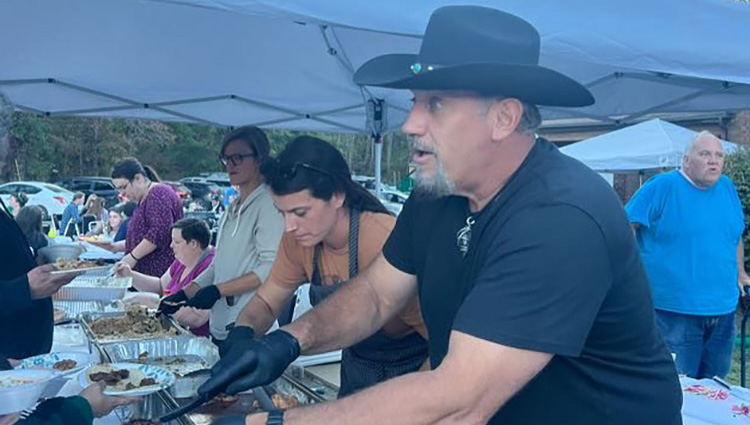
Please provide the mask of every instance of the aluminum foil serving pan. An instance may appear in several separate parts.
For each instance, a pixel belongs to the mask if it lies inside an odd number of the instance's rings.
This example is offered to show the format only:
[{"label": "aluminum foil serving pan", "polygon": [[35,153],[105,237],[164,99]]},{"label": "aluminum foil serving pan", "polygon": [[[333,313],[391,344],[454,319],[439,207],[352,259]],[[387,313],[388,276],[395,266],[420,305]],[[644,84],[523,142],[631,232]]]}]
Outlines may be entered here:
[{"label": "aluminum foil serving pan", "polygon": [[132,277],[122,277],[106,276],[106,269],[103,273],[82,275],[77,277],[67,285],[61,288],[52,298],[56,300],[72,300],[103,301],[107,302],[122,299],[127,291],[127,289],[132,283]]},{"label": "aluminum foil serving pan", "polygon": [[118,300],[110,302],[90,300],[53,300],[54,307],[62,310],[66,313],[66,318],[75,319],[86,313],[120,312],[124,311],[124,306],[121,301]]},{"label": "aluminum foil serving pan", "polygon": [[92,341],[101,344],[113,342],[159,338],[168,338],[183,334],[188,334],[188,331],[176,324],[171,318],[167,322],[169,326],[164,327],[160,320],[155,317],[154,313],[135,307],[137,308],[128,308],[126,312],[106,313],[84,313],[79,317],[84,330]]},{"label": "aluminum foil serving pan", "polygon": [[209,370],[219,359],[218,349],[208,339],[186,335],[180,335],[175,337],[159,339],[126,341],[117,343],[102,344],[102,348],[106,355],[114,362],[128,361],[152,365],[164,368],[175,374],[177,380],[171,390],[174,397],[181,398],[194,396],[198,387],[209,378]]}]

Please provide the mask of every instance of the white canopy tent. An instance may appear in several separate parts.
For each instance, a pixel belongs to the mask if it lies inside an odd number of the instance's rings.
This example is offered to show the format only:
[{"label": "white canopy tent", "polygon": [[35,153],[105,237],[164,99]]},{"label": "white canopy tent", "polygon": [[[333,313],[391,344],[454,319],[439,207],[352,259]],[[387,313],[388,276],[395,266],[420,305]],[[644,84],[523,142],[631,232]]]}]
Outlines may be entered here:
[{"label": "white canopy tent", "polygon": [[[409,111],[409,92],[357,87],[352,82],[353,71],[366,60],[383,53],[416,51],[431,11],[444,4],[465,4],[465,0],[378,1],[292,0],[3,0],[0,4],[0,88],[19,109],[49,115],[109,116],[183,121],[228,126],[253,124],[265,127],[378,134],[397,129]],[[545,119],[584,118],[615,124],[630,122],[652,112],[701,112],[746,109],[750,103],[750,50],[744,45],[750,37],[750,6],[716,0],[694,0],[688,8],[679,0],[607,2],[536,0],[485,0],[475,2],[505,10],[531,21],[542,34],[542,64],[561,71],[588,85],[597,101],[592,107],[572,109],[544,108]]]},{"label": "white canopy tent", "polygon": [[[681,165],[683,155],[687,148],[698,132],[658,119],[654,119],[614,131],[563,147],[560,151],[579,160],[594,170],[602,172],[633,171],[662,168],[675,168]],[[722,141],[725,152],[730,152],[737,149],[737,145],[726,141]]]}]

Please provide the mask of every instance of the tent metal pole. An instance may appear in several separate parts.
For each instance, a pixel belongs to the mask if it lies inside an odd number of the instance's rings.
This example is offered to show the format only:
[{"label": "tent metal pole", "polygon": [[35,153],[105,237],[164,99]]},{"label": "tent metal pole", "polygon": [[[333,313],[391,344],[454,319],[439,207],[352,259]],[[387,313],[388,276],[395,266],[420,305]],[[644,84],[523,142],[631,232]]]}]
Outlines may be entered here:
[{"label": "tent metal pole", "polygon": [[375,153],[374,157],[375,167],[375,187],[376,195],[380,200],[382,193],[382,136],[379,134],[373,134],[372,137],[374,145]]}]

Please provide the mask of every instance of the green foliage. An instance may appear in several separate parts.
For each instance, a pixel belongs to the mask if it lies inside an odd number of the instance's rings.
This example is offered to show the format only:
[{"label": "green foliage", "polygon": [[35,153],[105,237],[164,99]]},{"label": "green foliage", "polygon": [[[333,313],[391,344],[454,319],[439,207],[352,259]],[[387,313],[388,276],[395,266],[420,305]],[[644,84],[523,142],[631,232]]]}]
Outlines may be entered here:
[{"label": "green foliage", "polygon": [[736,188],[742,204],[745,220],[745,230],[743,237],[745,252],[745,266],[746,270],[750,269],[750,233],[747,231],[750,230],[750,149],[743,147],[726,157],[724,172],[732,179]]},{"label": "green foliage", "polygon": [[[19,179],[28,180],[55,181],[74,176],[109,176],[115,162],[124,156],[135,156],[142,162],[155,168],[162,178],[172,180],[205,172],[222,171],[218,158],[221,141],[227,130],[223,128],[183,123],[164,123],[155,121],[78,117],[43,117],[32,114],[15,112],[11,118],[10,128],[11,144],[5,169],[0,170],[0,182]],[[278,154],[286,144],[301,134],[309,134],[329,141],[340,150],[355,174],[374,175],[374,145],[366,135],[305,132],[285,130],[267,130],[273,155]],[[383,158],[382,163],[383,181],[395,185],[407,175],[410,148],[406,138],[398,134],[390,134],[383,138]]]}]

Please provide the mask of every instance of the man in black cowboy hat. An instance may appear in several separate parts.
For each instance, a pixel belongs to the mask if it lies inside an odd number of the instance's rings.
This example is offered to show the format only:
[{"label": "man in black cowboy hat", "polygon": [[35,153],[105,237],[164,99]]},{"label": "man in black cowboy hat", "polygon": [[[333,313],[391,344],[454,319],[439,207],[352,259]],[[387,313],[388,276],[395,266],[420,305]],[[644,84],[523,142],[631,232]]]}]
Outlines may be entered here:
[{"label": "man in black cowboy hat", "polygon": [[498,10],[469,6],[440,7],[432,15],[418,55],[383,55],[364,64],[354,76],[359,84],[408,89],[414,92],[414,105],[402,131],[414,137],[418,192],[407,201],[381,256],[349,285],[299,320],[256,341],[242,361],[216,369],[213,377],[200,391],[228,389],[229,393],[273,381],[300,352],[310,354],[348,346],[372,333],[401,308],[411,294],[418,292],[428,333],[432,371],[407,374],[332,403],[248,417],[247,424],[461,423],[466,424],[681,424],[681,390],[673,362],[657,332],[647,279],[624,211],[613,191],[600,176],[533,134],[541,119],[535,105],[585,106],[594,102],[588,90],[569,78],[538,65],[539,35],[529,23]]}]

